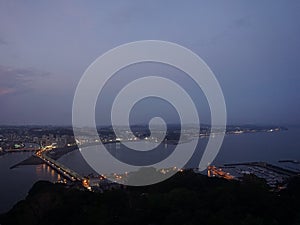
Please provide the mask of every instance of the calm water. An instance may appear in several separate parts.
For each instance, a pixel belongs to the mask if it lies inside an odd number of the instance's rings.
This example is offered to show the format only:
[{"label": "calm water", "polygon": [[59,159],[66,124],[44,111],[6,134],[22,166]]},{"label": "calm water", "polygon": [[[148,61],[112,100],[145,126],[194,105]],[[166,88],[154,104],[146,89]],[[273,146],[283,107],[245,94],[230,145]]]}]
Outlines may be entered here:
[{"label": "calm water", "polygon": [[[237,135],[226,135],[223,145],[217,157],[214,162],[216,164],[251,161],[266,161],[274,163],[281,159],[296,159],[300,160],[300,129],[290,129],[287,131],[269,133],[253,133]],[[8,168],[31,155],[33,153],[12,153],[0,156],[0,177],[1,181],[0,192],[0,213],[8,210],[18,201],[25,198],[28,191],[37,180],[44,180],[55,181],[59,179],[59,176],[49,167],[45,165],[29,166],[23,166],[13,169]],[[84,160],[79,151],[74,151],[60,158],[59,161],[76,171],[84,175],[95,173]],[[206,142],[206,139],[201,139],[201,142],[198,147],[198,152],[189,163],[190,166],[197,166],[201,152],[205,146]],[[110,148],[114,148],[113,144]],[[161,148],[165,148],[165,146],[161,146]]]},{"label": "calm water", "polygon": [[22,199],[26,197],[27,193],[35,182],[39,180],[43,180],[56,181],[59,175],[53,170],[48,166],[44,164],[35,166],[22,166],[12,169],[8,169],[12,166],[25,159],[29,157],[33,153],[25,152],[21,152],[19,153],[11,153],[0,156],[0,177],[1,181],[0,192],[0,213],[8,210],[17,202]]},{"label": "calm water", "polygon": [[[288,131],[284,131],[268,133],[264,132],[258,133],[251,133],[236,135],[227,135],[224,140],[223,144],[218,155],[213,163],[218,164],[255,161],[265,161],[277,164],[278,160],[287,159],[295,159],[300,160],[300,129],[289,129]],[[59,161],[76,171],[80,172],[83,175],[87,175],[91,173],[95,173],[93,169],[87,164],[79,151],[74,151],[60,158]],[[197,150],[192,159],[188,164],[191,167],[198,167],[200,158],[207,142],[207,138],[200,139],[200,142]],[[103,157],[102,162],[108,164],[105,168],[109,171],[104,171],[101,173],[117,172],[121,172],[114,169],[113,165],[109,165]],[[160,146],[161,150],[165,152],[165,146]],[[107,148],[115,148],[114,144],[109,144],[113,146]],[[189,143],[183,145],[189,146]],[[168,148],[172,147],[168,144]]]}]

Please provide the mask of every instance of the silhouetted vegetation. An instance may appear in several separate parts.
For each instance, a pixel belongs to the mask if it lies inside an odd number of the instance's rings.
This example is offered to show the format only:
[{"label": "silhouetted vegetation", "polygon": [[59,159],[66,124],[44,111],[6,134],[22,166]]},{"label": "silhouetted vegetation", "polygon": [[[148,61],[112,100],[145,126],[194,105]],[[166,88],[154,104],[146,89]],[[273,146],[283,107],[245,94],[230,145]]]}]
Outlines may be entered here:
[{"label": "silhouetted vegetation", "polygon": [[185,224],[226,225],[252,225],[265,224],[270,225],[289,224],[293,225],[300,224],[300,212],[299,208],[300,196],[300,177],[293,178],[286,189],[279,192],[270,191],[264,180],[258,178],[252,175],[248,175],[240,182],[208,177],[188,171],[184,171],[161,183],[144,187],[128,187],[124,189],[108,191],[102,194],[85,191],[81,191],[58,184],[54,184],[44,181],[37,182],[30,191],[26,199],[18,203],[12,210],[0,217],[1,225],[12,224],[28,224],[32,225],[39,224],[49,225],[60,224],[104,224],[111,225],[115,224],[160,225],[180,225]]}]

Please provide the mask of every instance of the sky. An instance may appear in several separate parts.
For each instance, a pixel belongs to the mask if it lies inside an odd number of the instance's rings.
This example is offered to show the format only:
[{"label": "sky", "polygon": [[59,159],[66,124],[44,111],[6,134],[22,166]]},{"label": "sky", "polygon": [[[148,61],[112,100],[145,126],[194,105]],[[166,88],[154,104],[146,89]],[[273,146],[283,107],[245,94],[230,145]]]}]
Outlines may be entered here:
[{"label": "sky", "polygon": [[[201,57],[213,71],[223,91],[226,103],[228,123],[235,124],[270,124],[283,125],[300,124],[300,43],[300,1],[265,1],[261,0],[251,1],[106,1],[21,1],[1,0],[0,5],[0,124],[11,125],[25,124],[70,125],[72,121],[72,103],[76,87],[83,73],[92,62],[107,51],[119,45],[138,40],[162,40],[176,43],[190,49]],[[150,115],[142,115],[151,110],[161,110],[161,102],[152,100],[149,104],[140,103],[135,114],[138,122],[143,122]],[[196,89],[188,79],[180,81],[180,72],[158,66],[157,70],[168,76],[178,76],[179,83],[195,96]],[[139,72],[146,73],[154,69],[148,65],[134,69],[125,69],[122,76],[133,76]],[[99,107],[106,114],[112,94],[107,90],[107,96]],[[124,78],[119,78],[123,81],[115,80],[108,85],[114,94],[124,82]],[[201,117],[205,123],[210,121],[209,110],[204,109]],[[108,117],[97,113],[97,123],[105,124]],[[196,103],[199,110],[208,106],[204,100]],[[164,111],[172,110],[168,105]]]}]

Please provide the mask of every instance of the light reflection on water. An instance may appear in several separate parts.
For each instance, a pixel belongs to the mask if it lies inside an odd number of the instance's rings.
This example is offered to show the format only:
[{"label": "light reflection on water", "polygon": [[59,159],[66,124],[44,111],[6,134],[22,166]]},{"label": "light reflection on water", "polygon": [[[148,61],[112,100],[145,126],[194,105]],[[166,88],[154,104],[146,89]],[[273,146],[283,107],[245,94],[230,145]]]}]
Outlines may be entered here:
[{"label": "light reflection on water", "polygon": [[35,182],[39,180],[46,180],[54,182],[60,179],[60,176],[51,168],[47,165],[43,164],[37,165],[32,165],[20,166],[11,170],[10,167],[31,156],[33,152],[20,152],[18,153],[10,153],[0,156],[0,178],[1,182],[0,189],[0,214],[8,210],[17,202],[22,199],[26,197],[27,193]]},{"label": "light reflection on water", "polygon": [[[287,131],[268,133],[259,133],[235,135],[228,135],[226,136],[221,150],[214,163],[226,163],[252,161],[268,161],[273,163],[281,159],[295,159],[300,160],[300,129],[291,129]],[[25,198],[28,191],[36,181],[41,180],[57,181],[58,180],[65,179],[58,174],[49,166],[44,164],[31,166],[23,166],[13,169],[8,168],[29,157],[33,153],[25,152],[21,152],[19,153],[11,153],[0,156],[0,178],[1,182],[0,189],[0,213],[7,211],[18,201]],[[60,158],[59,161],[82,175],[87,175],[95,172],[90,168],[82,157],[79,151],[73,151]],[[199,151],[201,154],[201,148],[205,147],[205,141],[201,142]],[[192,166],[197,164],[197,160],[190,162]],[[108,146],[111,148],[114,146]]]},{"label": "light reflection on water", "polygon": [[[277,164],[278,160],[287,159],[295,159],[300,160],[300,128],[292,128],[287,131],[274,132],[270,133],[264,132],[248,133],[237,135],[226,135],[222,146],[218,155],[213,163],[219,165],[218,164],[256,161],[264,161]],[[86,175],[92,173],[96,173],[86,162],[79,151],[74,151],[60,158],[59,161],[81,174]],[[193,157],[189,162],[188,167],[197,167],[203,151],[206,146],[207,138],[202,138]],[[117,152],[122,152],[122,148],[117,148],[112,144],[106,145],[109,150],[116,148]],[[105,162],[105,159],[102,159],[104,163],[108,164],[109,168],[109,162]],[[140,142],[136,142],[137,146],[141,144]],[[182,144],[188,146],[189,143]],[[169,145],[164,147],[169,148]]]},{"label": "light reflection on water", "polygon": [[50,179],[50,181],[60,181],[61,179],[61,175],[58,173],[52,168],[48,165],[44,164],[39,164],[41,165],[36,165],[35,168],[36,174],[40,181],[41,180],[48,180],[49,177]]}]

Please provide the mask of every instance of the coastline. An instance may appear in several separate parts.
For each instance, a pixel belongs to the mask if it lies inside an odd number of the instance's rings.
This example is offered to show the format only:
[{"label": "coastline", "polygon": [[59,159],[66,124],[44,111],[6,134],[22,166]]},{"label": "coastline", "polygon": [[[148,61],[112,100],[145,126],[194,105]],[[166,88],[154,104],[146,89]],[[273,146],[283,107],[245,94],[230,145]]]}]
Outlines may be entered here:
[{"label": "coastline", "polygon": [[[49,157],[55,160],[57,160],[63,156],[73,151],[78,149],[97,145],[97,143],[89,143],[91,144],[86,144],[79,146],[81,147],[76,146],[78,145],[61,148],[57,148],[46,153]],[[38,165],[43,163],[43,161],[34,155],[32,155],[32,156],[10,167],[10,169],[17,168],[15,167],[26,165]],[[234,133],[230,132],[226,132],[225,136],[226,135],[241,135],[245,134],[245,135],[249,134],[265,132],[268,133],[271,131],[258,130],[260,131],[250,132]],[[166,143],[172,145],[182,144],[190,141],[193,139],[188,139],[190,140],[185,140],[181,142],[178,142],[178,140],[171,140],[163,141]],[[120,143],[120,141],[116,140],[112,140],[114,141],[110,141],[102,142],[103,145],[109,144]],[[0,156],[11,152],[20,152],[23,150],[17,150],[19,151],[0,152]],[[273,132],[281,132],[286,130],[288,129],[281,129],[272,131]],[[210,136],[208,135],[203,135],[198,138],[207,138]],[[125,141],[128,142],[132,142],[130,141]]]}]

